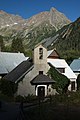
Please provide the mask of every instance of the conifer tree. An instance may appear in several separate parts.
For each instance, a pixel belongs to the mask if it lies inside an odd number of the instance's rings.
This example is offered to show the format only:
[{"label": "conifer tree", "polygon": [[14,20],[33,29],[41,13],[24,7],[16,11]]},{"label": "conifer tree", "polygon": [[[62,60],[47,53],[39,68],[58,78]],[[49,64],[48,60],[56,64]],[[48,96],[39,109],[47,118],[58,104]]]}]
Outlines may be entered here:
[{"label": "conifer tree", "polygon": [[3,38],[0,34],[0,50],[3,51],[4,51],[5,48],[3,40]]},{"label": "conifer tree", "polygon": [[12,42],[11,49],[12,52],[20,52],[24,53],[24,49],[23,42],[21,38],[14,38]]}]

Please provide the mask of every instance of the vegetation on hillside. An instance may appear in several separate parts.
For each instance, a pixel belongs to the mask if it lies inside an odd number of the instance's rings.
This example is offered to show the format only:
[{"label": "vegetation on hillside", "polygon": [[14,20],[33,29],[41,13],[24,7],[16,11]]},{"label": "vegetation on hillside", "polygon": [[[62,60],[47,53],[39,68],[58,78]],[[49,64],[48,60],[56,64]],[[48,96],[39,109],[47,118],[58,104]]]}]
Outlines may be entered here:
[{"label": "vegetation on hillside", "polygon": [[11,51],[14,52],[19,52],[24,53],[24,51],[23,40],[20,38],[15,38],[12,40]]},{"label": "vegetation on hillside", "polygon": [[2,36],[0,34],[0,50],[3,51],[5,50],[4,41]]},{"label": "vegetation on hillside", "polygon": [[57,40],[54,45],[49,48],[54,48],[54,46],[57,50],[58,51],[59,51],[60,56],[64,58],[69,61],[71,61],[75,58],[79,58],[80,56],[80,19],[79,17],[76,21],[64,27],[55,34],[59,34],[59,36]]},{"label": "vegetation on hillside", "polygon": [[42,41],[42,40],[47,38],[51,36],[55,36],[54,35],[56,31],[55,27],[49,24],[51,23],[47,22],[44,22],[40,25],[39,25],[33,29],[25,36],[24,41],[26,44],[25,43],[25,48],[30,49],[30,48],[34,48],[34,46]]}]

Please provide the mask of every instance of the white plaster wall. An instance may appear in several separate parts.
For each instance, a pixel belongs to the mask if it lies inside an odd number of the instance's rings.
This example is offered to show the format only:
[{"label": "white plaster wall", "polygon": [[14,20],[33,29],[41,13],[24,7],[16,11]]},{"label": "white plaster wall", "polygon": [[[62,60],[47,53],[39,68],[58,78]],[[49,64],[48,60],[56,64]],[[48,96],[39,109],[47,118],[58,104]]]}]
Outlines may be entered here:
[{"label": "white plaster wall", "polygon": [[[19,81],[18,88],[17,94],[19,95],[26,96],[29,94],[33,95],[31,94],[36,95],[35,86],[36,85],[31,85],[30,81],[39,74],[39,71],[45,71],[42,73],[46,74],[46,71],[47,73],[49,66],[48,68],[48,63],[46,66],[45,64],[41,65],[41,66],[37,64],[38,65],[34,65],[34,67],[24,78],[20,83]],[[46,70],[46,68],[47,68],[47,69]]]},{"label": "white plaster wall", "polygon": [[48,89],[48,95],[52,95],[59,94],[56,90],[57,89],[53,89],[51,84],[50,86],[49,84]]},{"label": "white plaster wall", "polygon": [[23,81],[20,82],[18,86],[18,96],[19,94],[23,96],[28,96],[26,95],[31,94],[35,95],[35,86],[32,86],[30,82],[32,79],[38,75],[38,71],[36,70],[35,69],[34,67],[25,77],[23,80]]}]

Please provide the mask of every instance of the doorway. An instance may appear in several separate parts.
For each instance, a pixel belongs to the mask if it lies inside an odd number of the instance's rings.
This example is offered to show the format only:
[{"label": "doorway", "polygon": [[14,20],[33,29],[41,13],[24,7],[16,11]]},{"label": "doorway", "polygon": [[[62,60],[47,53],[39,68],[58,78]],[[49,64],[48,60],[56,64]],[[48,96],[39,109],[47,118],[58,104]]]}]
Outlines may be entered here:
[{"label": "doorway", "polygon": [[38,89],[38,96],[40,97],[44,97],[45,95],[45,87],[43,86],[39,86]]}]

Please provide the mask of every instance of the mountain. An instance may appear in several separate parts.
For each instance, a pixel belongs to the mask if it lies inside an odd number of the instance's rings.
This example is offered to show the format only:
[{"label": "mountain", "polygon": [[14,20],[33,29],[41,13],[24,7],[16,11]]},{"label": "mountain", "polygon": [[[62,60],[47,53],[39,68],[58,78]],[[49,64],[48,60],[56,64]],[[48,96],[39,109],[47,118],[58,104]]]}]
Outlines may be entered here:
[{"label": "mountain", "polygon": [[62,13],[58,11],[54,8],[53,7],[50,11],[50,23],[54,26],[55,26],[57,30],[62,28],[64,26],[70,23],[70,20]]},{"label": "mountain", "polygon": [[[79,58],[80,56],[80,18],[77,19],[77,20],[72,23],[70,23],[70,24],[65,26],[58,31],[56,32],[55,36],[50,38],[50,44],[48,44],[49,49],[51,49],[55,47],[59,52],[61,56],[68,60],[73,60],[75,58]],[[43,44],[47,45],[44,43],[44,42],[43,40]]]},{"label": "mountain", "polygon": [[[80,51],[79,53],[80,45],[80,19],[79,17],[76,21],[72,22],[64,15],[60,12],[55,9],[56,8],[51,8],[50,11],[41,12],[41,13],[35,15],[28,19],[23,19],[21,16],[15,15],[10,14],[3,11],[0,11],[0,45],[2,49],[3,50],[4,50],[4,46],[6,47],[5,51],[11,51],[11,47],[12,41],[13,41],[18,38],[19,41],[19,39],[23,41],[24,49],[25,49],[25,53],[31,53],[31,49],[33,49],[33,48],[36,44],[41,43],[49,49],[51,49],[56,48],[59,53],[61,57],[65,58],[65,59],[70,61],[76,58],[80,57]],[[16,41],[15,45],[18,44]]]},{"label": "mountain", "polygon": [[33,47],[38,43],[42,41],[42,40],[47,38],[51,36],[54,36],[55,33],[64,26],[72,22],[64,15],[60,12],[55,9],[56,8],[51,8],[50,11],[48,11],[42,12],[33,16],[28,19],[23,19],[21,16],[15,15],[10,14],[5,12],[1,10],[0,13],[0,35],[4,37],[4,42],[6,46],[10,46],[12,42],[15,39],[13,38],[21,37],[19,38],[23,40],[23,42],[24,46],[26,50],[26,51]]}]

